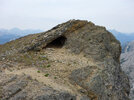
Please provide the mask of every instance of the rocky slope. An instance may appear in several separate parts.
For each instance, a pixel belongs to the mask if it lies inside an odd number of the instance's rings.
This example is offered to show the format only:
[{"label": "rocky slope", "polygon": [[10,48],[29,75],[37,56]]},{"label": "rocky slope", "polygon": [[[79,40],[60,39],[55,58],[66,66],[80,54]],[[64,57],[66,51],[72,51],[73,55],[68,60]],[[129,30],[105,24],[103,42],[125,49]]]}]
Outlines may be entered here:
[{"label": "rocky slope", "polygon": [[121,49],[119,41],[116,40],[114,36],[110,33],[103,27],[94,25],[93,23],[86,21],[75,20],[71,20],[65,23],[60,24],[48,31],[37,34],[29,35],[10,42],[0,46],[0,79],[0,96],[1,100],[129,100],[128,96],[130,88],[128,79],[120,67],[120,57]]},{"label": "rocky slope", "polygon": [[127,45],[123,47],[124,49],[123,48],[124,52],[124,53],[121,54],[121,64],[122,68],[127,75],[128,75],[130,80],[131,88],[130,96],[131,100],[134,100],[134,41],[131,42],[127,44]]}]

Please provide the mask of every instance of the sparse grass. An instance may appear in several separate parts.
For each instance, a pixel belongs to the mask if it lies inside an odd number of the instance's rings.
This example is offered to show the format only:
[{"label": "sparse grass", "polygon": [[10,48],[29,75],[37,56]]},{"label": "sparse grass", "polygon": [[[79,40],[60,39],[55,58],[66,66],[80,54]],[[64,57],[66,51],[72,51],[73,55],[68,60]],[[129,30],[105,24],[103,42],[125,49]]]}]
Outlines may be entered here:
[{"label": "sparse grass", "polygon": [[77,64],[75,61],[74,64]]},{"label": "sparse grass", "polygon": [[43,76],[47,77],[49,76],[49,75],[48,73]]},{"label": "sparse grass", "polygon": [[69,66],[72,64],[68,63],[68,67]]},{"label": "sparse grass", "polygon": [[41,56],[43,57],[39,56],[39,59],[42,60],[47,60],[49,59],[45,56]]},{"label": "sparse grass", "polygon": [[40,73],[40,71],[37,71],[37,73]]},{"label": "sparse grass", "polygon": [[48,68],[52,66],[50,65],[49,63],[46,67]]},{"label": "sparse grass", "polygon": [[[40,52],[36,52],[30,51],[29,52],[20,54],[21,53],[17,53],[12,55],[8,55],[8,57],[5,57],[8,59],[12,61],[19,62],[19,63],[23,63],[27,66],[36,66],[44,68],[46,68],[50,67],[50,64],[48,63],[50,63],[48,59],[49,58],[45,58],[41,59],[40,56],[41,56]],[[45,61],[43,60],[46,59]]]},{"label": "sparse grass", "polygon": [[44,68],[48,68],[52,66],[49,64],[47,65],[42,65],[39,67]]}]

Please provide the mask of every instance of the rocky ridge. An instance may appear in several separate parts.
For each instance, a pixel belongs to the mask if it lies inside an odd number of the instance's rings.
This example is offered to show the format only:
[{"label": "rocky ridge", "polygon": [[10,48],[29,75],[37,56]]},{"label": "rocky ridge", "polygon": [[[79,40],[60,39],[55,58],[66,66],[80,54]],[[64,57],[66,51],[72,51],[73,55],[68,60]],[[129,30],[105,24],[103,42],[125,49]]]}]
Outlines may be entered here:
[{"label": "rocky ridge", "polygon": [[116,40],[114,36],[103,27],[97,26],[91,22],[86,21],[74,20],[70,20],[70,21],[60,24],[48,31],[37,34],[34,34],[23,37],[0,46],[0,63],[0,76],[2,77],[0,80],[0,98],[3,100],[64,100],[129,100],[129,80],[120,67],[120,57],[121,49],[119,41]]}]

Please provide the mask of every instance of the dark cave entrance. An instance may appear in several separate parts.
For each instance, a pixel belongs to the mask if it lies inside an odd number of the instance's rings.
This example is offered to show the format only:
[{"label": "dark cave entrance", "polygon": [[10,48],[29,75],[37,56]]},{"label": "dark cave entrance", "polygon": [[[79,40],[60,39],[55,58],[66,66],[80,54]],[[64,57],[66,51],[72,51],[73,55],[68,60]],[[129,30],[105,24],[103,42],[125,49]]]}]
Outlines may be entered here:
[{"label": "dark cave entrance", "polygon": [[51,42],[45,47],[47,48],[62,48],[64,46],[65,42],[67,39],[65,36],[61,36]]}]

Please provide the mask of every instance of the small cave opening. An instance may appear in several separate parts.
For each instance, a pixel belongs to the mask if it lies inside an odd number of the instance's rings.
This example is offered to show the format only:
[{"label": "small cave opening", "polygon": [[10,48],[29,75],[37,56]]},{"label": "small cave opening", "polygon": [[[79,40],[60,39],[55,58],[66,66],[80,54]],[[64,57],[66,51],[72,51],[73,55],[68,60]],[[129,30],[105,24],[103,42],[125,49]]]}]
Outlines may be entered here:
[{"label": "small cave opening", "polygon": [[57,38],[48,44],[47,44],[46,48],[62,48],[64,45],[67,39],[65,36],[61,36]]}]

